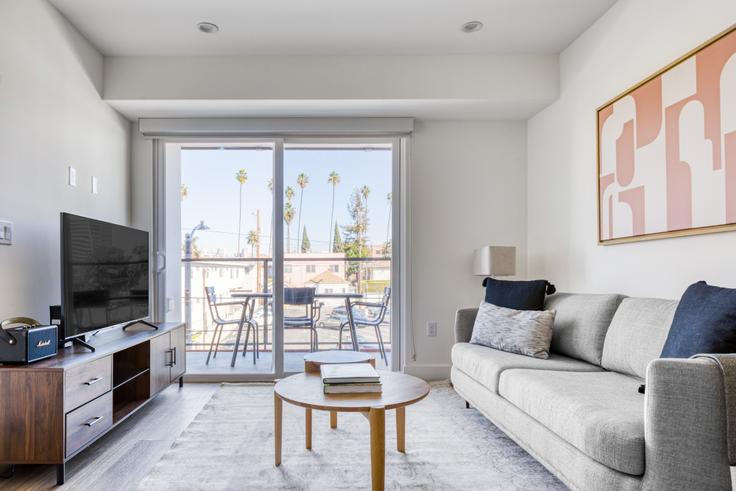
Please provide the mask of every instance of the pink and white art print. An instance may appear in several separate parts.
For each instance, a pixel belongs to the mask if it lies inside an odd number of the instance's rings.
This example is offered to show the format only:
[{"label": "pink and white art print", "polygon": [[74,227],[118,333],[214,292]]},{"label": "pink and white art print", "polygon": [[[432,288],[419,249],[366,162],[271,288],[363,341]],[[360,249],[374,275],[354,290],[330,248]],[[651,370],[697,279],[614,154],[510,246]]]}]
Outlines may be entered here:
[{"label": "pink and white art print", "polygon": [[603,244],[730,230],[736,230],[736,28],[732,28],[630,90],[598,109],[598,186],[599,242]]}]

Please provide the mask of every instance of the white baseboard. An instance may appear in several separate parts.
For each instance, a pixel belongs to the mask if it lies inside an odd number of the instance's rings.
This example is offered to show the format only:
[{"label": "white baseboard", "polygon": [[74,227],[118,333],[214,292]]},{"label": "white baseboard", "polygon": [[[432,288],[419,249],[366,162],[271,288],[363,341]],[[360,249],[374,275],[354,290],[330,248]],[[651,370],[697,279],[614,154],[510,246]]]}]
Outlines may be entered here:
[{"label": "white baseboard", "polygon": [[447,364],[412,364],[403,366],[403,372],[423,379],[429,381],[450,379],[451,365]]}]

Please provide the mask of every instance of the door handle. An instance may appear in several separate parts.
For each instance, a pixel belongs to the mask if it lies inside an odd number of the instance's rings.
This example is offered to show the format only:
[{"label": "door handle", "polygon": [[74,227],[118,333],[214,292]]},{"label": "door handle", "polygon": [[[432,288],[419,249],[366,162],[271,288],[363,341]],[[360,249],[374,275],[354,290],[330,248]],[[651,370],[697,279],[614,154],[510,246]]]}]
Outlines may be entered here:
[{"label": "door handle", "polygon": [[172,366],[175,366],[177,363],[177,349],[178,348],[174,347],[172,349],[173,354],[172,359]]},{"label": "door handle", "polygon": [[105,418],[102,416],[98,416],[89,420],[83,424],[84,426],[91,427],[93,426],[103,419]]},{"label": "door handle", "polygon": [[84,382],[84,385],[90,386],[103,380],[103,377],[96,377],[91,379],[86,382]]},{"label": "door handle", "polygon": [[174,350],[172,349],[168,349],[164,352],[170,355],[170,361],[166,362],[165,365],[165,366],[172,367],[174,366]]},{"label": "door handle", "polygon": [[156,255],[156,273],[162,273],[166,268],[166,256],[164,252],[157,252]]}]

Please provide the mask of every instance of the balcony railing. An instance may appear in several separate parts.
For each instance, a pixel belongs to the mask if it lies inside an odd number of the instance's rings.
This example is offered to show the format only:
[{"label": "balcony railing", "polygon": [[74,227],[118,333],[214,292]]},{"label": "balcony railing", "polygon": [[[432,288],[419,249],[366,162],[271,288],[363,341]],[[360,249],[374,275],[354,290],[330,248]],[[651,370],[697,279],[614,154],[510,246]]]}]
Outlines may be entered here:
[{"label": "balcony railing", "polygon": [[[214,329],[205,293],[205,287],[214,287],[218,301],[227,301],[235,293],[272,293],[272,257],[209,257],[203,258],[182,259],[182,274],[181,317],[187,321],[187,350],[192,351],[205,351],[209,349]],[[284,261],[284,283],[286,287],[315,287],[318,293],[360,293],[364,297],[360,300],[380,304],[385,288],[390,287],[391,258],[382,256],[351,258],[335,255],[316,254],[315,257],[287,257]],[[345,301],[339,298],[319,298],[319,316],[316,323],[319,334],[319,349],[333,349],[337,347],[340,325],[346,320]],[[273,318],[270,298],[257,299],[253,319],[258,326],[260,350],[272,351],[273,329]],[[309,334],[307,330],[290,330],[285,330],[284,343],[286,351],[309,351]],[[358,329],[358,339],[362,350],[377,350],[377,339],[373,328]],[[219,343],[222,351],[233,351],[237,326],[229,326],[231,330],[223,333]],[[390,310],[380,328],[386,351],[391,349]],[[221,308],[220,314],[226,318],[240,318],[241,307],[236,305]],[[363,314],[368,318],[376,313],[371,309],[363,308]],[[350,343],[349,331],[345,329],[343,343]],[[285,305],[285,315],[289,316],[291,307]],[[297,311],[291,315],[301,315]]]}]

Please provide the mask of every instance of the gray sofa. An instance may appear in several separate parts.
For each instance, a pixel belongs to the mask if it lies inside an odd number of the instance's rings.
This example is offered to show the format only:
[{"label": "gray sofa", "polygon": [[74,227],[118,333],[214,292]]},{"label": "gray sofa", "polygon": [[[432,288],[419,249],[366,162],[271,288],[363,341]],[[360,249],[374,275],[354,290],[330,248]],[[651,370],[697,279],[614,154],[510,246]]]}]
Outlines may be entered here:
[{"label": "gray sofa", "polygon": [[[464,309],[457,312],[455,327],[456,342],[452,350],[452,384],[457,393],[499,427],[571,488],[583,490],[688,490],[731,489],[730,467],[728,461],[724,389],[721,372],[714,362],[704,359],[658,359],[677,305],[677,301],[605,295],[569,294],[560,293],[547,298],[546,308],[557,310],[550,359],[544,360],[508,353],[469,343],[477,309]],[[638,387],[646,379],[646,395],[638,394]]]}]

